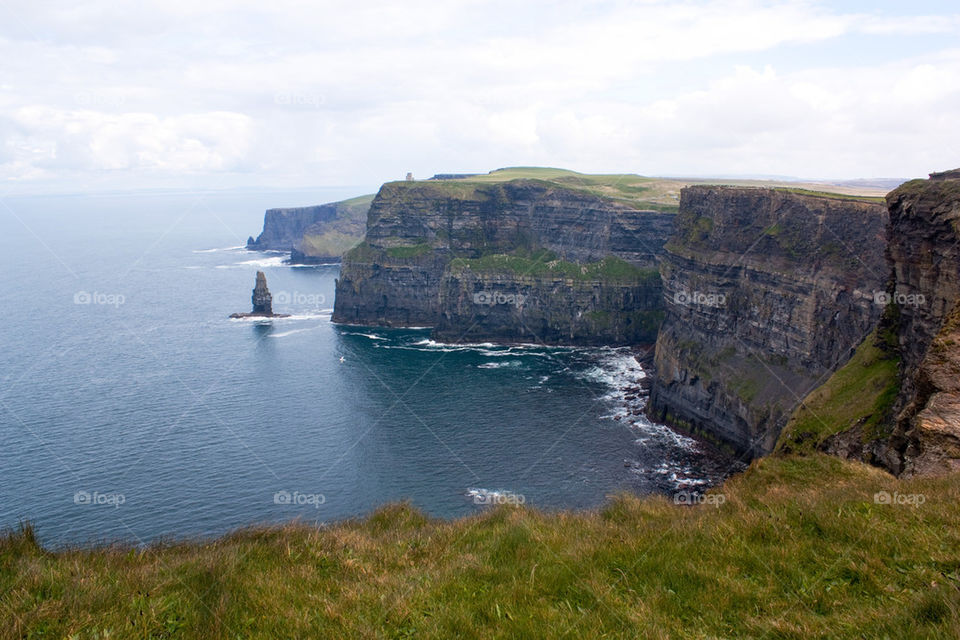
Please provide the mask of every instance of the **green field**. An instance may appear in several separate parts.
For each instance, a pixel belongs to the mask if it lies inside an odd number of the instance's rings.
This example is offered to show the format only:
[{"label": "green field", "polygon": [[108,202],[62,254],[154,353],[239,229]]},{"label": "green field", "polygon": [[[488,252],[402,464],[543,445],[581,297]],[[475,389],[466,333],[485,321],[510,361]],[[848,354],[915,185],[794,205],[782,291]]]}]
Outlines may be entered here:
[{"label": "green field", "polygon": [[432,181],[416,181],[416,185],[431,184],[439,190],[446,188],[456,193],[467,193],[473,185],[489,183],[501,183],[513,180],[536,180],[645,208],[667,212],[676,212],[679,203],[680,191],[683,187],[697,184],[779,188],[814,196],[876,201],[885,194],[882,190],[869,188],[859,189],[825,183],[812,183],[754,180],[698,179],[645,177],[633,174],[584,174],[564,169],[536,167],[512,167],[466,178]]},{"label": "green field", "polygon": [[960,636],[960,475],[900,481],[872,467],[816,455],[764,458],[714,492],[706,504],[680,507],[665,497],[615,497],[600,511],[547,514],[528,507],[502,506],[473,517],[452,521],[431,520],[406,505],[386,507],[365,519],[318,528],[295,524],[241,531],[219,539],[133,548],[122,546],[52,551],[42,548],[29,528],[0,537],[0,638],[588,638],[955,638]]}]

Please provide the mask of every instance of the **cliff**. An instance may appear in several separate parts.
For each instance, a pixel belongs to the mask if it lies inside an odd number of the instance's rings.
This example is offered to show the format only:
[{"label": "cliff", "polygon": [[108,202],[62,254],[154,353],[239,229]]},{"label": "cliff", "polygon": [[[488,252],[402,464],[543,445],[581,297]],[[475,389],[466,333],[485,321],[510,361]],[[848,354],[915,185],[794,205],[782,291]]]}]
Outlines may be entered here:
[{"label": "cliff", "polygon": [[369,195],[343,201],[314,206],[292,208],[270,209],[265,212],[263,230],[257,238],[248,240],[247,249],[259,250],[291,251],[291,261],[297,263],[314,263],[339,261],[345,251],[357,245],[362,239],[365,230],[366,214],[373,196]]},{"label": "cliff", "polygon": [[794,406],[851,356],[853,348],[874,328],[880,316],[887,277],[883,256],[886,210],[882,203],[777,189],[692,186],[683,190],[674,233],[667,245],[660,267],[667,313],[656,344],[655,363],[656,374],[648,406],[652,417],[704,434],[752,457],[769,453]]},{"label": "cliff", "polygon": [[521,179],[495,182],[469,180],[389,183],[383,186],[371,206],[364,243],[345,255],[337,290],[333,321],[354,324],[390,326],[431,326],[444,339],[489,339],[515,341],[628,343],[653,340],[662,304],[656,261],[672,228],[673,215],[542,180]]},{"label": "cliff", "polygon": [[945,472],[960,469],[960,169],[931,175],[929,180],[916,180],[906,183],[888,195],[890,222],[888,233],[888,256],[892,272],[889,300],[894,309],[900,362],[900,389],[893,407],[894,427],[889,445],[892,455],[888,458],[894,471],[908,474]]}]

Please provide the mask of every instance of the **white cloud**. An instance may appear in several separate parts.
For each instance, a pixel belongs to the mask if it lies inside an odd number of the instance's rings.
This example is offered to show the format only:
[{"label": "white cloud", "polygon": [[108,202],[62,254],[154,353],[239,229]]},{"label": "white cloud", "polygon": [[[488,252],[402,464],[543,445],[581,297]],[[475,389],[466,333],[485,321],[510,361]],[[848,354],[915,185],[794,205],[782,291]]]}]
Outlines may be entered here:
[{"label": "white cloud", "polygon": [[[811,1],[707,0],[702,2],[558,0],[518,4],[506,0],[384,3],[223,0],[151,0],[125,7],[101,0],[78,4],[57,0],[25,7],[0,27],[0,60],[4,60],[0,100],[0,181],[82,183],[90,176],[113,175],[120,185],[147,185],[156,176],[208,175],[218,183],[370,184],[414,170],[419,175],[436,170],[482,170],[510,164],[564,165],[583,170],[661,173],[780,173],[819,176],[907,175],[957,163],[958,140],[946,120],[957,113],[960,66],[955,51],[896,52],[904,38],[958,34],[958,17],[937,15],[888,16],[871,8],[843,14]],[[804,67],[798,60],[826,43],[849,56]],[[861,50],[865,38],[875,38],[876,52]]]},{"label": "white cloud", "polygon": [[30,159],[33,170],[44,170],[47,175],[56,175],[58,171],[96,170],[111,171],[131,169],[196,173],[241,169],[246,158],[252,132],[252,120],[243,114],[220,112],[193,114],[162,118],[150,113],[108,114],[90,110],[60,110],[43,106],[32,106],[19,108],[11,116],[12,125],[23,133],[8,138],[19,151],[18,160]]}]

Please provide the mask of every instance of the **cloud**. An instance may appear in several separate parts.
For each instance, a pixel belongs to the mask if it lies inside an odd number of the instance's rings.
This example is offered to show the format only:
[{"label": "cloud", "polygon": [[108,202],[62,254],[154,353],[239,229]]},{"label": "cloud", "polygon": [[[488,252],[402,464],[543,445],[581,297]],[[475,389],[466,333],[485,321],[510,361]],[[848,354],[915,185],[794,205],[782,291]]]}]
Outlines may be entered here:
[{"label": "cloud", "polygon": [[19,133],[7,137],[8,143],[19,151],[17,159],[22,162],[29,158],[32,170],[55,176],[58,171],[94,170],[100,171],[139,170],[197,173],[240,169],[244,166],[252,131],[252,121],[247,115],[225,112],[201,113],[162,118],[150,113],[132,113],[110,114],[89,110],[65,110],[39,106],[18,108],[7,121],[7,126]]},{"label": "cloud", "polygon": [[[512,164],[566,165],[576,169],[660,173],[776,173],[848,176],[899,175],[950,164],[957,140],[944,126],[945,113],[956,112],[960,75],[955,51],[937,51],[934,43],[955,41],[960,22],[952,15],[890,16],[866,4],[863,11],[839,12],[822,3],[805,1],[707,0],[702,2],[559,0],[515,4],[504,0],[384,3],[333,1],[308,6],[293,0],[148,1],[125,7],[101,0],[77,4],[58,0],[0,16],[0,57],[5,63],[0,93],[0,181],[82,183],[87,176],[113,176],[120,185],[147,185],[157,176],[208,175],[219,184],[372,184],[408,171],[481,170]],[[884,153],[883,141],[896,141],[897,153]],[[816,56],[827,43],[838,56]],[[820,63],[802,65],[808,53]]]}]

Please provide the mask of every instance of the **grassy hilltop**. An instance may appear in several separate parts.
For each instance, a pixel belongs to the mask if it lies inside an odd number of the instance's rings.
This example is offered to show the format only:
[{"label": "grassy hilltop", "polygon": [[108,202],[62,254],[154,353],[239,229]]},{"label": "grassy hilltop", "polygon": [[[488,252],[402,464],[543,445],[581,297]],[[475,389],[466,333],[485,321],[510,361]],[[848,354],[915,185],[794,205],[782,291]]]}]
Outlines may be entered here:
[{"label": "grassy hilltop", "polygon": [[826,197],[881,201],[886,192],[881,189],[866,187],[857,188],[829,183],[797,182],[766,180],[704,179],[648,177],[632,174],[585,174],[558,168],[532,167],[510,167],[464,178],[439,180],[417,181],[412,184],[421,185],[427,184],[439,190],[446,189],[453,193],[480,184],[507,182],[513,180],[535,180],[644,208],[672,212],[676,211],[679,203],[680,191],[683,187],[698,184],[777,188],[810,195],[820,195]]},{"label": "grassy hilltop", "polygon": [[366,519],[317,528],[299,525],[244,530],[216,540],[130,548],[120,546],[49,551],[38,545],[30,528],[0,538],[0,638],[541,638],[721,638],[744,637],[807,638],[955,638],[960,636],[960,476],[899,481],[873,468],[820,455],[764,458],[714,492],[704,505],[679,507],[663,497],[618,497],[596,512],[546,514],[530,508],[501,507],[474,517],[452,521],[431,520],[404,504],[386,507]]}]

